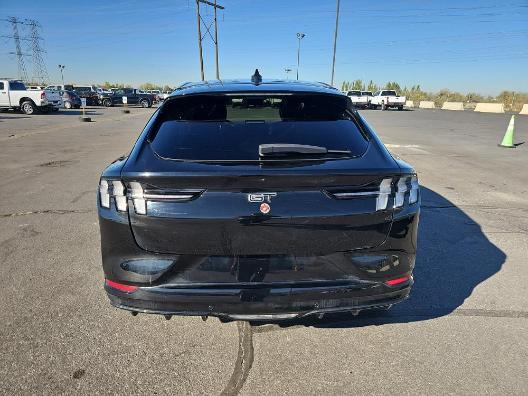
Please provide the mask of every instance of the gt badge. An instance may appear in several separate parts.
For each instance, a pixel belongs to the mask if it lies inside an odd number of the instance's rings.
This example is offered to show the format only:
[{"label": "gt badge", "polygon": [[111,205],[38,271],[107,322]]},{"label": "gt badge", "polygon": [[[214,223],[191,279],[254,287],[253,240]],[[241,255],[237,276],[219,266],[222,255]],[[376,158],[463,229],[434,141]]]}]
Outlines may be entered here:
[{"label": "gt badge", "polygon": [[265,192],[263,193],[251,193],[247,195],[247,198],[249,202],[266,202],[270,203],[271,202],[271,198],[276,196],[278,194],[274,192]]},{"label": "gt badge", "polygon": [[265,203],[261,203],[260,208],[261,213],[266,214],[270,212],[271,208],[269,204],[264,202]]}]

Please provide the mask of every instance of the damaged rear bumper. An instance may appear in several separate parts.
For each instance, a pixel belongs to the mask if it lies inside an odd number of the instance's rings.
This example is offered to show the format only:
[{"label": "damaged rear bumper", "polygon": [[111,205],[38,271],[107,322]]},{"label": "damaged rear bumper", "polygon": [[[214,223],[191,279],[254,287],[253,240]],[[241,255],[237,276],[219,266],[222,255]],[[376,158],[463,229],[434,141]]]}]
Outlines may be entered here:
[{"label": "damaged rear bumper", "polygon": [[350,311],[355,314],[363,310],[378,308],[385,308],[402,301],[408,297],[413,282],[412,278],[392,288],[382,283],[362,282],[317,282],[306,284],[242,285],[196,285],[192,287],[140,287],[133,292],[124,292],[105,286],[111,304],[119,308],[135,312],[168,315],[212,316],[235,320],[272,320],[289,319],[327,313]]}]

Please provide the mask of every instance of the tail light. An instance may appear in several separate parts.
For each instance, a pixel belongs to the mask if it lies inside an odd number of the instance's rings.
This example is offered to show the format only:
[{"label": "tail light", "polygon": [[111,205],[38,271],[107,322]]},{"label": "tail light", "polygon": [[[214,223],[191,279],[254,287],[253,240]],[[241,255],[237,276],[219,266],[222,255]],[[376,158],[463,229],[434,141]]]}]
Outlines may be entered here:
[{"label": "tail light", "polygon": [[389,280],[385,281],[384,284],[388,286],[395,286],[409,281],[410,280],[410,276],[406,275],[408,276],[405,276]]},{"label": "tail light", "polygon": [[418,180],[416,175],[406,175],[396,179],[392,178],[384,178],[378,183],[360,187],[353,190],[337,189],[325,190],[326,194],[335,199],[343,200],[348,199],[355,199],[376,198],[376,211],[385,210],[389,207],[389,198],[394,197],[392,208],[400,208],[404,206],[406,197],[408,196],[408,204],[415,204],[418,200],[418,193],[419,187]]},{"label": "tail light", "polygon": [[42,91],[40,97],[41,95],[41,99],[45,99],[46,98],[46,94],[45,91]]},{"label": "tail light", "polygon": [[109,188],[107,180],[101,179],[100,181],[99,188],[100,202],[101,206],[106,208],[110,208],[110,199]]},{"label": "tail light", "polygon": [[404,206],[406,194],[409,197],[408,202],[410,204],[415,204],[418,200],[418,195],[419,187],[418,180],[416,175],[412,175],[410,176],[404,176],[400,177],[397,183],[394,204],[394,208],[400,208]]},{"label": "tail light", "polygon": [[108,279],[105,279],[105,283],[108,287],[127,293],[132,293],[138,290],[140,288],[132,285],[128,285],[112,281]]},{"label": "tail light", "polygon": [[111,180],[101,179],[99,186],[100,206],[110,209],[111,205],[111,198],[113,198],[117,212],[126,212],[128,208],[128,199],[131,199],[133,204],[135,213],[143,215],[147,214],[147,201],[184,202],[197,198],[202,194],[204,190],[172,190],[152,188],[148,187],[144,188],[142,184],[138,182],[130,182],[127,188],[123,182],[119,180]]},{"label": "tail light", "polygon": [[100,203],[102,207],[106,208],[110,208],[111,204],[111,199],[113,196],[115,203],[116,209],[121,212],[127,211],[127,199],[126,194],[125,187],[121,181],[117,180],[112,180],[100,179],[99,190]]}]

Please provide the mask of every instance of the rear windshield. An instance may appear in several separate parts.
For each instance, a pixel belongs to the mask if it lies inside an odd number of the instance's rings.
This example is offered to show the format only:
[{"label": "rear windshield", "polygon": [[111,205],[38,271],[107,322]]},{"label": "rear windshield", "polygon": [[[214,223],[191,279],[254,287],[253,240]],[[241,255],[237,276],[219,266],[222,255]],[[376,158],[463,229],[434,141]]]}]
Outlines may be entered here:
[{"label": "rear windshield", "polygon": [[360,91],[348,91],[348,94],[346,95],[351,96],[359,96],[361,95]]},{"label": "rear windshield", "polygon": [[382,91],[381,95],[384,96],[397,96],[396,92],[392,90],[384,90],[386,91]]},{"label": "rear windshield", "polygon": [[259,160],[259,145],[264,144],[282,143],[321,146],[331,150],[350,150],[350,156],[359,156],[365,152],[368,142],[355,115],[351,111],[350,100],[344,96],[330,95],[297,95],[272,95],[268,96],[240,95],[229,96],[219,95],[201,95],[175,98],[166,103],[161,110],[152,132],[149,137],[153,150],[160,156],[166,159],[228,161],[246,161]]},{"label": "rear windshield", "polygon": [[362,91],[361,94],[363,96],[372,96],[372,92],[368,91]]}]

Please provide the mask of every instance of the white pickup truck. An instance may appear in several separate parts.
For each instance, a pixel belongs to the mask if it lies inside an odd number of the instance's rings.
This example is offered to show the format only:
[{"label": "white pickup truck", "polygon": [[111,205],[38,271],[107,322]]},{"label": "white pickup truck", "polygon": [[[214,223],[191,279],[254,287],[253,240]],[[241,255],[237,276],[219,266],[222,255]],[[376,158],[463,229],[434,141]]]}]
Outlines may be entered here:
[{"label": "white pickup truck", "polygon": [[352,103],[355,107],[362,108],[366,108],[370,107],[371,97],[372,99],[372,93],[369,91],[351,90],[346,93],[348,97],[350,97]]},{"label": "white pickup truck", "polygon": [[406,97],[397,95],[396,91],[392,90],[381,90],[374,93],[371,99],[371,108],[380,108],[385,111],[388,108],[397,108],[398,110],[402,110],[406,102]]},{"label": "white pickup truck", "polygon": [[30,115],[35,113],[38,110],[45,112],[53,111],[53,104],[48,100],[45,90],[27,90],[25,86],[21,81],[15,80],[0,80],[0,109],[10,109],[21,110],[26,114]]},{"label": "white pickup truck", "polygon": [[27,90],[34,91],[34,90],[39,91],[44,90],[46,95],[47,100],[51,103],[53,107],[52,111],[59,111],[59,109],[63,106],[62,95],[60,91],[58,90],[53,89],[49,87],[37,86],[26,86]]}]

